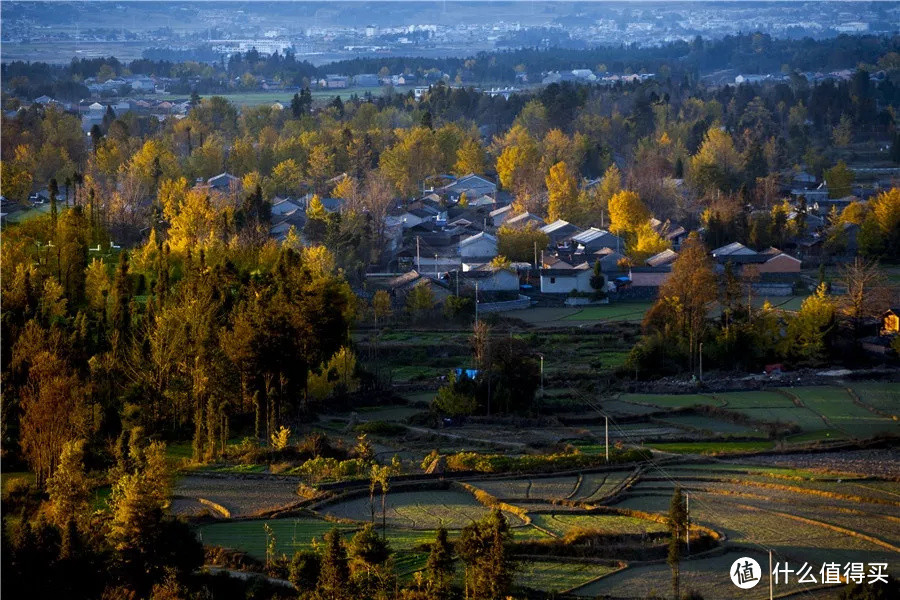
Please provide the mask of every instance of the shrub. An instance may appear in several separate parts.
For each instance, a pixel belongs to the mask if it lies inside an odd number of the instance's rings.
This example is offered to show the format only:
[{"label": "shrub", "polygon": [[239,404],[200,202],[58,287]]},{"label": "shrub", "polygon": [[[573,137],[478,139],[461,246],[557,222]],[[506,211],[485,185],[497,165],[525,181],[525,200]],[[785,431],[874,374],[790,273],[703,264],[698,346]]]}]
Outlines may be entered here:
[{"label": "shrub", "polygon": [[359,424],[354,427],[354,431],[358,433],[377,435],[385,437],[389,437],[401,435],[406,432],[406,427],[400,424],[383,421],[373,421]]},{"label": "shrub", "polygon": [[[602,465],[606,463],[604,455],[583,454],[577,451],[545,455],[533,455],[511,456],[496,454],[481,454],[473,452],[461,452],[447,457],[447,468],[452,471],[474,471],[488,473],[577,469]],[[610,455],[610,463],[632,462],[650,459],[650,450],[636,449],[627,450],[614,450]]]},{"label": "shrub", "polygon": [[279,430],[271,435],[271,443],[273,450],[278,451],[284,450],[287,447],[291,433],[290,429],[283,426],[281,426]]},{"label": "shrub", "polygon": [[315,482],[326,480],[337,480],[368,477],[370,462],[357,458],[345,460],[339,460],[332,458],[319,457],[308,460],[291,472],[308,477],[310,481]]}]

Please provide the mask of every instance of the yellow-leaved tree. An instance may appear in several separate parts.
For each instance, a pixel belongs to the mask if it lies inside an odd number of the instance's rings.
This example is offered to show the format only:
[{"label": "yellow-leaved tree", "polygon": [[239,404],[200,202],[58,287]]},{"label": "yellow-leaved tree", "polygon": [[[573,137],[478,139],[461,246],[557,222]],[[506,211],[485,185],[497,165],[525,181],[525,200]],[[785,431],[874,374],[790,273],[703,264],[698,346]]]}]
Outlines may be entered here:
[{"label": "yellow-leaved tree", "polygon": [[650,217],[650,212],[641,200],[637,193],[627,190],[621,190],[612,196],[609,202],[610,231],[617,234],[635,234],[641,225],[646,224]]},{"label": "yellow-leaved tree", "polygon": [[169,243],[172,252],[182,253],[190,249],[194,251],[211,246],[216,240],[217,224],[221,222],[205,191],[192,189],[186,192],[182,206],[175,217],[170,220]]},{"label": "yellow-leaved tree", "polygon": [[546,179],[546,184],[548,192],[548,216],[550,221],[556,221],[557,219],[574,220],[578,218],[577,212],[578,208],[578,191],[576,179],[568,165],[561,161],[552,166]]},{"label": "yellow-leaved tree", "polygon": [[629,255],[633,258],[635,262],[640,262],[671,247],[670,242],[663,238],[650,226],[649,222],[645,222],[640,225],[635,233],[636,238],[632,248],[630,248]]},{"label": "yellow-leaved tree", "polygon": [[462,142],[456,153],[456,162],[454,168],[454,173],[459,176],[463,176],[471,173],[480,175],[484,173],[486,169],[486,157],[484,149],[479,141],[473,138],[469,138]]},{"label": "yellow-leaved tree", "polygon": [[735,147],[731,135],[719,127],[713,125],[708,131],[697,153],[690,160],[690,177],[695,186],[703,190],[712,190],[716,189],[729,190],[736,186],[743,168],[743,159]]},{"label": "yellow-leaved tree", "polygon": [[358,389],[359,382],[355,375],[356,365],[356,356],[348,347],[341,347],[327,362],[321,364],[318,372],[309,373],[307,388],[309,398],[322,401],[336,390],[340,390],[350,394]]}]

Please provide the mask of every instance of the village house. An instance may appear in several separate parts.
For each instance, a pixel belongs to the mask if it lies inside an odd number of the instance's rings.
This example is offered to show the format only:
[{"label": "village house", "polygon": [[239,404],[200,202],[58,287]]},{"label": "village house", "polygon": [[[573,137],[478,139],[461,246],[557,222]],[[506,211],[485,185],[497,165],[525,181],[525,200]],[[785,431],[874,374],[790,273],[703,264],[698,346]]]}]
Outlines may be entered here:
[{"label": "village house", "polygon": [[405,306],[409,293],[418,286],[423,285],[430,289],[434,298],[435,304],[441,304],[452,294],[447,286],[433,278],[424,275],[414,269],[402,275],[380,282],[374,282],[374,287],[388,291],[395,306],[400,307]]},{"label": "village house", "polygon": [[799,274],[801,269],[802,261],[776,248],[770,248],[761,252],[757,252],[738,242],[734,242],[725,246],[713,250],[711,254],[714,260],[720,265],[731,263],[735,269],[735,274],[743,274],[786,273]]},{"label": "village house", "polygon": [[568,294],[573,291],[587,293],[594,291],[591,285],[592,270],[586,261],[576,266],[548,268],[544,268],[540,270],[541,293],[552,294]]},{"label": "village house", "polygon": [[489,215],[492,224],[496,229],[503,225],[506,220],[512,216],[512,205],[507,205],[491,211]]},{"label": "village house", "polygon": [[482,262],[488,262],[497,256],[497,238],[489,233],[482,232],[462,239],[459,243],[459,254],[461,258],[467,262],[472,262],[472,259],[482,260]]},{"label": "village house", "polygon": [[522,213],[506,219],[503,222],[503,226],[515,229],[524,229],[530,226],[535,226],[539,227],[544,225],[544,220],[538,216],[526,211]]},{"label": "village house", "polygon": [[673,264],[678,257],[678,253],[670,249],[667,249],[659,253],[646,259],[644,265],[633,266],[629,270],[631,285],[635,287],[659,287],[665,283],[671,275]]},{"label": "village house", "polygon": [[546,234],[549,239],[549,244],[551,248],[569,239],[581,231],[578,227],[562,219],[558,219],[552,223],[546,225],[540,228],[540,231]]},{"label": "village house", "polygon": [[240,191],[242,184],[241,179],[226,172],[225,172],[210,178],[207,180],[206,184],[212,189],[220,191],[228,191],[235,190]]},{"label": "village house", "polygon": [[624,240],[617,236],[612,234],[606,230],[592,227],[576,235],[572,236],[571,240],[580,253],[585,254],[592,254],[596,251],[603,248],[610,248],[618,252],[625,252],[625,246]]},{"label": "village house", "polygon": [[519,287],[519,277],[513,270],[502,268],[495,268],[488,265],[483,265],[475,269],[451,271],[445,274],[444,278],[450,290],[456,292],[457,282],[459,286],[459,293],[463,295],[474,292],[476,285],[479,293],[518,293]]},{"label": "village house", "polygon": [[439,190],[441,194],[446,196],[453,202],[457,202],[463,193],[469,201],[484,195],[493,196],[497,191],[497,185],[485,177],[473,174],[469,174],[451,183],[444,186]]}]

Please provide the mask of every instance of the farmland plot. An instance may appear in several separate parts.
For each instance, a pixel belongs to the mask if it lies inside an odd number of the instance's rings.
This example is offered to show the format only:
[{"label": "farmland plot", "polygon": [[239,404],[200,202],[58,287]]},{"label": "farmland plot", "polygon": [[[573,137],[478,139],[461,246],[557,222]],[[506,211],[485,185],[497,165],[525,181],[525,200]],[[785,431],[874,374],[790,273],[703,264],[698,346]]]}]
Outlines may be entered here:
[{"label": "farmland plot", "polygon": [[787,397],[775,391],[762,390],[752,391],[717,393],[714,397],[718,400],[723,403],[726,408],[740,410],[740,409],[777,408],[789,408],[794,406],[793,402]]},{"label": "farmland plot", "polygon": [[900,384],[894,383],[870,383],[854,383],[852,387],[863,403],[876,409],[888,415],[900,417]]},{"label": "farmland plot", "polygon": [[612,415],[632,416],[649,414],[660,411],[659,407],[639,404],[622,400],[601,400],[598,404],[604,411]]},{"label": "farmland plot", "polygon": [[566,477],[544,478],[535,478],[531,480],[531,486],[528,492],[528,498],[533,499],[563,499],[567,498],[575,492],[578,479],[575,475]]},{"label": "farmland plot", "polygon": [[[573,591],[575,595],[586,597],[596,597],[602,595],[609,595],[615,597],[642,598],[671,597],[671,571],[665,563],[630,567]],[[731,564],[740,557],[747,556],[753,558],[762,565],[767,564],[768,557],[760,552],[742,550],[738,552],[730,552],[721,556],[698,560],[686,560],[681,562],[681,590],[697,590],[706,598],[738,597],[730,594],[730,590],[738,591],[731,582],[729,572]],[[740,591],[740,599],[761,600],[768,598],[768,586],[758,585],[752,589]],[[776,588],[779,594],[804,589],[792,581],[791,586],[785,585]],[[831,589],[827,598],[834,598],[835,592]],[[804,598],[811,599],[816,597],[804,594]]]},{"label": "farmland plot", "polygon": [[[802,521],[803,518],[817,520],[812,516],[805,516],[807,506],[827,506],[828,504],[815,500],[804,505],[802,497],[793,497],[794,501],[779,505],[767,500],[738,497],[727,497],[696,491],[691,493],[691,516],[695,522],[725,533],[731,543],[770,547],[791,560],[849,562],[863,560],[872,562],[883,561],[895,553],[880,545],[841,531],[835,531],[824,525]],[[671,493],[662,492],[657,495],[631,495],[623,501],[614,505],[617,507],[663,513],[667,511]]]},{"label": "farmland plot", "polygon": [[702,405],[710,405],[715,406],[723,404],[714,397],[700,394],[624,394],[620,396],[620,400],[625,402],[648,406],[657,407],[661,409],[671,409]]},{"label": "farmland plot", "polygon": [[560,513],[558,514],[537,514],[532,516],[532,523],[562,537],[574,529],[597,530],[613,533],[630,534],[639,534],[661,532],[666,530],[666,525],[652,521],[629,516],[612,514],[582,514]]},{"label": "farmland plot", "polygon": [[[479,503],[469,493],[453,490],[388,493],[386,503],[386,521],[389,525],[415,529],[435,529],[439,527],[450,529],[459,529],[481,518],[489,512],[488,508]],[[358,521],[368,521],[371,514],[369,499],[364,497],[344,501],[324,508],[323,512],[333,517]],[[381,499],[376,495],[375,502],[376,521],[381,521]],[[511,526],[521,525],[522,521],[516,516],[507,512],[506,516]]]},{"label": "farmland plot", "polygon": [[297,480],[290,478],[246,479],[239,477],[207,477],[190,475],[180,478],[176,483],[173,493],[187,498],[208,500],[224,507],[232,517],[252,516],[262,512],[276,509],[299,501],[300,497],[296,494]]},{"label": "farmland plot", "polygon": [[613,572],[615,568],[597,564],[542,561],[528,561],[520,564],[514,580],[516,586],[552,593],[560,593],[576,587],[584,585],[603,575]]},{"label": "farmland plot", "polygon": [[499,499],[523,499],[529,497],[529,490],[531,486],[531,480],[527,479],[505,479],[503,480],[483,480],[471,481],[467,482],[477,488],[478,488]]},{"label": "farmland plot", "polygon": [[824,417],[835,427],[846,432],[853,437],[862,438],[871,437],[879,433],[892,433],[900,432],[900,422],[880,416],[854,403],[845,389],[826,387],[805,387],[788,390],[798,397],[809,408]]},{"label": "farmland plot", "polygon": [[353,527],[331,523],[320,519],[308,518],[293,518],[289,519],[255,520],[221,523],[199,526],[198,535],[204,545],[217,545],[246,552],[259,559],[264,559],[267,539],[264,525],[268,524],[275,536],[277,552],[292,555],[296,550],[312,549],[314,539],[321,540],[325,533],[336,527],[344,531],[353,531]]},{"label": "farmland plot", "polygon": [[759,430],[748,426],[723,420],[701,415],[675,415],[663,418],[661,421],[676,427],[683,427],[692,430],[723,434],[752,435],[760,432]]},{"label": "farmland plot", "polygon": [[625,481],[632,473],[631,471],[616,471],[612,472],[585,474],[581,486],[575,499],[587,502],[592,502],[597,501],[609,495]]}]

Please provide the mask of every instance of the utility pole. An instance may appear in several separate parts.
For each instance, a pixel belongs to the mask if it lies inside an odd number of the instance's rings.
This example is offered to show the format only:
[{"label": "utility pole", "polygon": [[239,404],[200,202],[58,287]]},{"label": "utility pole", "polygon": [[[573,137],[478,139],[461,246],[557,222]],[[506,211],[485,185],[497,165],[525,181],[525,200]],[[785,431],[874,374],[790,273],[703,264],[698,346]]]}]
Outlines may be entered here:
[{"label": "utility pole", "polygon": [[537,267],[537,243],[535,240],[534,245],[534,265],[536,269]]},{"label": "utility pole", "polygon": [[540,360],[540,382],[541,398],[545,397],[544,396],[544,358],[543,354],[539,354]]},{"label": "utility pole", "polygon": [[609,463],[609,447],[608,424],[608,416],[604,414],[605,424],[605,448],[606,462]]},{"label": "utility pole", "polygon": [[478,322],[478,302],[479,304],[478,297],[478,284],[476,281],[475,286],[475,323],[477,326]]},{"label": "utility pole", "polygon": [[420,272],[420,236],[416,236],[416,270]]},{"label": "utility pole", "polygon": [[438,254],[436,254],[434,255],[435,259],[435,278],[437,281],[438,277]]},{"label": "utility pole", "polygon": [[689,504],[689,494],[685,491],[686,511],[686,544],[688,556],[690,553],[690,535],[689,531],[690,527]]},{"label": "utility pole", "polygon": [[703,360],[702,362],[703,356],[702,352],[703,350],[703,344],[704,343],[700,342],[699,347],[699,379],[701,383],[703,380]]},{"label": "utility pole", "polygon": [[769,556],[769,600],[773,600],[773,589],[772,568],[773,570],[772,563],[772,550],[769,550],[768,554]]}]

